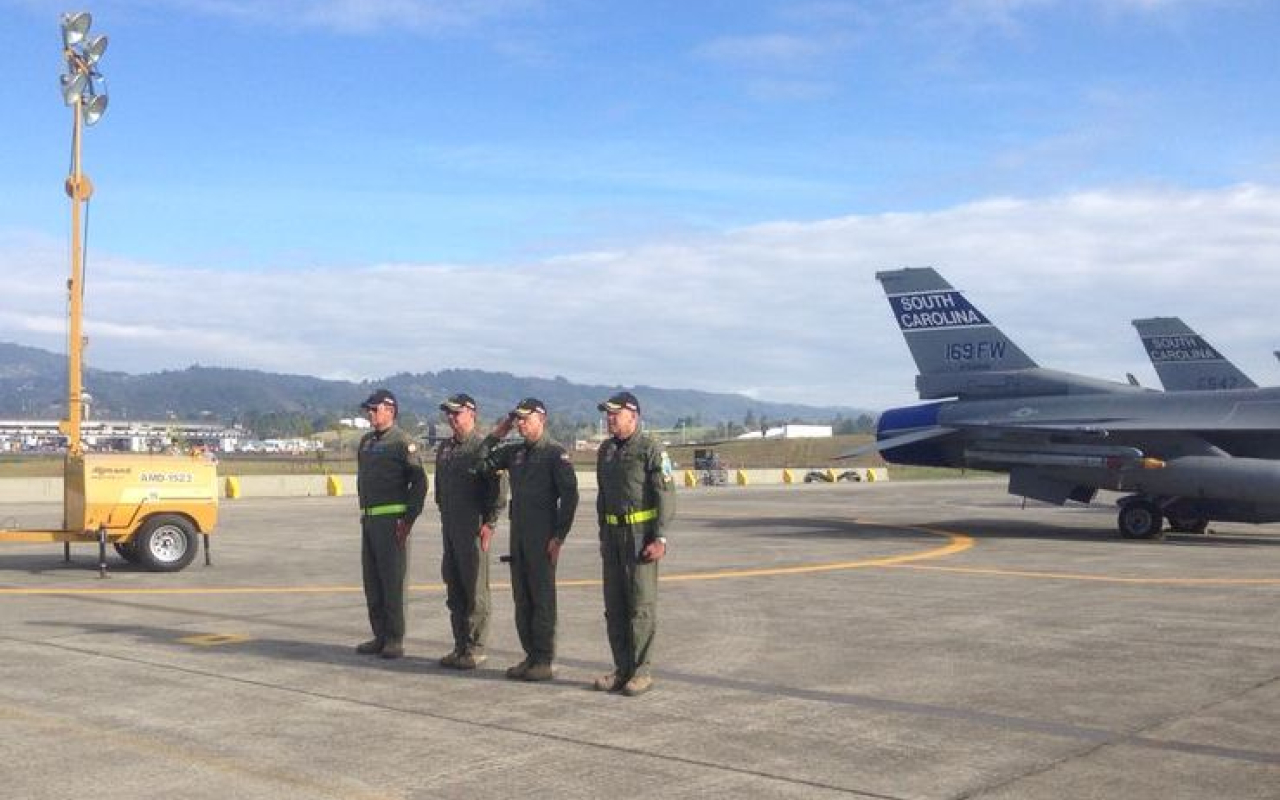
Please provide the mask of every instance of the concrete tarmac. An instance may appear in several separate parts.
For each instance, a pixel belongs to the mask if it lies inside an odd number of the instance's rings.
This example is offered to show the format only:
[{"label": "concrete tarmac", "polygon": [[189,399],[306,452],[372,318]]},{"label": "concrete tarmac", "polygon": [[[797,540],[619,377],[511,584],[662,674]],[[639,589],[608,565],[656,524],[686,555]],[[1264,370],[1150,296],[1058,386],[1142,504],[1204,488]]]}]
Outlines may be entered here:
[{"label": "concrete tarmac", "polygon": [[[435,664],[451,645],[439,569],[439,525],[431,506],[413,533],[408,657],[393,663],[353,653],[368,631],[360,582],[358,525],[353,497],[225,501],[209,568],[199,561],[176,575],[142,572],[111,555],[109,578],[98,579],[96,547],[79,546],[65,565],[58,545],[0,544],[0,780],[6,798],[67,798],[560,798],[1159,798],[1280,798],[1280,526],[1216,525],[1211,535],[1172,535],[1162,542],[1119,539],[1111,506],[1025,509],[994,480],[682,490],[661,589],[655,691],[636,699],[591,691],[586,683],[609,669],[591,496],[587,494],[560,563],[557,679],[541,684],[507,681],[501,670],[519,659],[505,566],[495,563],[490,659],[478,672],[460,673]],[[57,527],[59,506],[3,504],[0,513],[8,526]]]}]

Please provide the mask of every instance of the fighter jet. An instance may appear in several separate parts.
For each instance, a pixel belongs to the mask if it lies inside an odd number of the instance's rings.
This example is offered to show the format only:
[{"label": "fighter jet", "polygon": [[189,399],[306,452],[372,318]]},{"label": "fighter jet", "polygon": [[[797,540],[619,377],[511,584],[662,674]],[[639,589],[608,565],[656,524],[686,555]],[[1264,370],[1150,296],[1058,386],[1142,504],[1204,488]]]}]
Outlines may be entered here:
[{"label": "fighter jet", "polygon": [[920,399],[935,401],[886,411],[880,416],[875,446],[889,463],[985,469],[1009,473],[1009,493],[1061,505],[1067,501],[1090,502],[1100,488],[1129,494],[1119,501],[1118,528],[1125,537],[1149,538],[1161,535],[1166,517],[1175,531],[1203,531],[1210,520],[1262,523],[1280,519],[1280,388],[1161,392],[1040,367],[932,268],[907,268],[877,274],[920,373],[916,383]]},{"label": "fighter jet", "polygon": [[1132,321],[1165,389],[1171,391],[1214,390],[1257,387],[1254,382],[1178,317],[1157,317]]}]

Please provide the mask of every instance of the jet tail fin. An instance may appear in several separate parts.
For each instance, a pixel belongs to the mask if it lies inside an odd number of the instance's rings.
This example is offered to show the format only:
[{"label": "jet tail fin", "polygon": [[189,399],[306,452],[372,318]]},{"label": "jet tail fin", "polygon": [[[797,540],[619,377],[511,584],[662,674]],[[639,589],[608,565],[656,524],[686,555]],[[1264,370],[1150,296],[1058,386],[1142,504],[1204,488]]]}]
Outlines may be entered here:
[{"label": "jet tail fin", "polygon": [[1131,392],[1143,392],[1143,388],[1040,367],[933,268],[907,268],[877,273],[897,321],[918,368],[917,391],[922,400],[952,397],[967,399]]},{"label": "jet tail fin", "polygon": [[1164,387],[1167,391],[1212,390],[1257,387],[1253,381],[1178,317],[1158,317],[1134,320],[1133,324]]},{"label": "jet tail fin", "polygon": [[901,269],[876,273],[919,371],[918,387],[923,398],[965,393],[962,387],[990,382],[992,375],[983,373],[1003,373],[1036,368],[1037,364],[932,267]]}]

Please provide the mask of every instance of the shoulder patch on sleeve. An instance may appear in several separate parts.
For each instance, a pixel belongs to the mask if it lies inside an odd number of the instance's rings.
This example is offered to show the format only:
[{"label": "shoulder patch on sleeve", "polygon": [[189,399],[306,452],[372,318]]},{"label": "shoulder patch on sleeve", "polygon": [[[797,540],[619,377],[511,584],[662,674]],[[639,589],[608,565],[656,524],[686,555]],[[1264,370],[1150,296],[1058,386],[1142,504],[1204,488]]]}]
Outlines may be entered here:
[{"label": "shoulder patch on sleeve", "polygon": [[571,463],[571,458],[570,454],[566,451],[562,450],[559,456],[560,460],[567,463]]},{"label": "shoulder patch on sleeve", "polygon": [[661,450],[661,470],[664,477],[669,479],[673,473],[673,466],[670,458],[666,450]]},{"label": "shoulder patch on sleeve", "polygon": [[407,451],[412,454],[417,452],[418,448],[417,444],[412,442],[407,445]]}]

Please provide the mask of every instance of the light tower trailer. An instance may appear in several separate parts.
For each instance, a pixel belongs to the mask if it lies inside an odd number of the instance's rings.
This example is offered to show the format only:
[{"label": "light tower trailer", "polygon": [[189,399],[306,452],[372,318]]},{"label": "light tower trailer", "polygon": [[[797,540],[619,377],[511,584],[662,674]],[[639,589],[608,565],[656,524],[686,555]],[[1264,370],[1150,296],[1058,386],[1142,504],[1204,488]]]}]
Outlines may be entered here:
[{"label": "light tower trailer", "polygon": [[110,542],[124,559],[157,571],[179,571],[192,562],[199,546],[198,534],[203,536],[206,566],[210,561],[208,534],[215,528],[218,514],[217,462],[205,455],[150,455],[85,453],[81,432],[84,396],[82,380],[84,337],[82,333],[84,260],[82,245],[82,208],[92,195],[93,185],[81,167],[81,137],[83,126],[95,124],[106,110],[107,97],[97,65],[106,49],[106,36],[88,36],[92,16],[87,12],[63,14],[61,27],[66,68],[61,81],[64,102],[73,109],[72,165],[64,186],[71,201],[71,268],[68,283],[68,373],[67,418],[58,425],[68,439],[63,478],[63,528],[58,530],[0,530],[0,542],[64,542],[64,558],[69,561],[72,542],[99,543],[99,575],[106,576],[106,545]]}]

